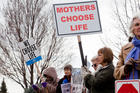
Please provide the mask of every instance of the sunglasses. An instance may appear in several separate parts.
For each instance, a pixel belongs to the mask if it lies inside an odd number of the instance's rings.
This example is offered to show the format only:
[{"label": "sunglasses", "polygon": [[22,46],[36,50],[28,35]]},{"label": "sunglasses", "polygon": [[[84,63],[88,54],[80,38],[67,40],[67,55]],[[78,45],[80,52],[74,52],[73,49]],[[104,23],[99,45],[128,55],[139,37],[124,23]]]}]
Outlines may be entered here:
[{"label": "sunglasses", "polygon": [[92,67],[97,67],[97,64],[93,64]]}]

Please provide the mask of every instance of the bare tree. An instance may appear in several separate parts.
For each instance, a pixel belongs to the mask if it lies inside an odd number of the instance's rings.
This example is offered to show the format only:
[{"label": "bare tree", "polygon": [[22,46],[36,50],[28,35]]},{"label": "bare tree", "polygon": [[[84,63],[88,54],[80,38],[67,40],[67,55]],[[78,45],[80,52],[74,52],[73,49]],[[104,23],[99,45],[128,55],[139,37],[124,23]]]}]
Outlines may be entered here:
[{"label": "bare tree", "polygon": [[21,53],[19,48],[18,43],[23,41],[32,37],[35,40],[38,47],[41,52],[42,57],[43,55],[43,59],[42,61],[37,63],[40,68],[41,73],[46,68],[50,66],[59,67],[61,67],[68,62],[70,62],[72,55],[70,52],[66,51],[66,48],[64,47],[65,39],[61,37],[56,37],[55,27],[54,26],[52,9],[48,9],[47,6],[48,4],[46,0],[7,0],[7,5],[4,7],[3,12],[5,20],[5,25],[4,23],[0,31],[0,53],[1,51],[0,59],[1,65],[0,69],[0,73],[12,79],[16,82],[21,85],[24,89],[29,87],[32,84],[39,82],[39,78],[37,79],[35,78],[39,77],[37,75],[36,67],[35,69],[34,65],[26,66],[25,61],[24,63],[24,58]]}]

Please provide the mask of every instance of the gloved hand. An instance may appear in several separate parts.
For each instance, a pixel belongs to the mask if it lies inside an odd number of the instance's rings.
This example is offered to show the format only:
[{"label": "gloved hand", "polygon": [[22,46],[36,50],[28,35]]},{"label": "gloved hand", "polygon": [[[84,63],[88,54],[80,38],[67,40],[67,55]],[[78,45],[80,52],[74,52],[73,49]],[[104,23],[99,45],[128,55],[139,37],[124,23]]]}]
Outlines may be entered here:
[{"label": "gloved hand", "polygon": [[42,82],[41,84],[44,88],[47,87],[47,82]]},{"label": "gloved hand", "polygon": [[135,60],[132,58],[130,59],[129,59],[125,65],[124,69],[124,73],[127,74],[132,71],[132,70],[134,67]]},{"label": "gloved hand", "polygon": [[87,69],[88,68],[84,66],[84,68],[82,65],[81,69],[81,73],[83,78],[88,74],[91,74],[91,72]]},{"label": "gloved hand", "polygon": [[82,66],[81,68],[83,72],[86,72],[90,74],[91,72],[86,66]]},{"label": "gloved hand", "polygon": [[33,84],[32,87],[33,89],[37,91],[38,90],[39,90],[38,86],[37,86]]},{"label": "gloved hand", "polygon": [[135,60],[136,65],[137,64],[136,68],[139,72],[140,70],[140,60]]}]

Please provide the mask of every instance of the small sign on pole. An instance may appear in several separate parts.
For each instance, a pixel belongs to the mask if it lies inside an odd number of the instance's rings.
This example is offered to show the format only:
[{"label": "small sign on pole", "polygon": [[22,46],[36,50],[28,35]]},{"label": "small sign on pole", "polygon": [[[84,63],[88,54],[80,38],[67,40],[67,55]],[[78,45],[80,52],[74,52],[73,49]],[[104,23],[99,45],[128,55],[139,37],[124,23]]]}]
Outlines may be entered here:
[{"label": "small sign on pole", "polygon": [[115,93],[140,93],[140,80],[117,80],[115,83]]},{"label": "small sign on pole", "polygon": [[34,38],[31,38],[29,39],[19,43],[19,46],[23,55],[27,65],[30,65],[38,61],[42,60],[42,58],[38,49],[34,40],[32,39]]},{"label": "small sign on pole", "polygon": [[98,9],[97,2],[96,0],[92,1],[87,1],[83,2],[69,3],[57,4],[53,4],[54,12],[55,16],[56,28],[58,35],[58,36],[71,35],[76,35],[90,33],[97,32],[101,32],[102,29],[101,28],[100,20],[99,15]]}]

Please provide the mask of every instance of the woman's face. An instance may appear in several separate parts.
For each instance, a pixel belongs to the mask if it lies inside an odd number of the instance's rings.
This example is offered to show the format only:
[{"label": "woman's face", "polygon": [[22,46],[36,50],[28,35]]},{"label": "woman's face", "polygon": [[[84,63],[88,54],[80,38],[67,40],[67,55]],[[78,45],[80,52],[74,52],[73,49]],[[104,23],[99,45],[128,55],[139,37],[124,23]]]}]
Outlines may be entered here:
[{"label": "woman's face", "polygon": [[71,70],[69,69],[64,69],[65,76],[66,75],[68,76],[71,75]]},{"label": "woman's face", "polygon": [[97,60],[98,63],[101,64],[102,64],[104,59],[104,55],[102,53],[98,53]]},{"label": "woman's face", "polygon": [[43,74],[45,75],[43,75],[46,82],[52,82],[53,80],[54,79],[50,76]]},{"label": "woman's face", "polygon": [[132,28],[133,34],[138,38],[136,39],[140,39],[140,19],[136,18],[137,19],[134,19],[132,26]]}]

